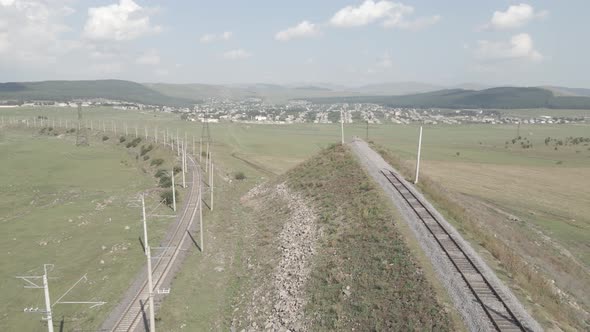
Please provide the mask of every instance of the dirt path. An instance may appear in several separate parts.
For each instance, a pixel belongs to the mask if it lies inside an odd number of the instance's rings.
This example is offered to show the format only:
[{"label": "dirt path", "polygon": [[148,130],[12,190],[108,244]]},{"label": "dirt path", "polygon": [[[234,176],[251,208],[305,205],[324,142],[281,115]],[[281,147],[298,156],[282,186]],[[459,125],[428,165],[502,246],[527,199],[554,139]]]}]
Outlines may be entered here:
[{"label": "dirt path", "polygon": [[[419,244],[429,258],[439,279],[449,294],[459,313],[462,317],[468,329],[472,331],[492,331],[495,329],[489,323],[485,313],[477,302],[457,271],[422,222],[420,222],[404,200],[381,173],[382,168],[399,173],[363,141],[355,138],[349,145],[365,170],[385,192],[391,199],[414,234]],[[482,273],[499,292],[515,314],[527,329],[533,331],[542,331],[540,325],[532,318],[513,294],[497,277],[470,245],[418,191],[411,184],[406,183],[420,200],[426,203],[428,209],[434,211],[436,216],[468,255],[478,266]]]}]

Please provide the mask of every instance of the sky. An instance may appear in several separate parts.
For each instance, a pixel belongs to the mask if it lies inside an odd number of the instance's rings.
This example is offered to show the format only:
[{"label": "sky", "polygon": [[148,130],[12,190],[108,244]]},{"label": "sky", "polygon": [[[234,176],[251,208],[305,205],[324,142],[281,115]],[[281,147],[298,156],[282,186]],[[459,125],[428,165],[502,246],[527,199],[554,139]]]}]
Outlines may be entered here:
[{"label": "sky", "polygon": [[555,1],[459,0],[408,0],[403,2],[384,0],[251,0],[245,1],[157,0],[0,0],[0,82],[115,78],[144,82],[228,84],[256,83],[299,84],[327,83],[350,86],[389,82],[421,82],[448,86],[465,83],[529,86],[550,85],[590,88],[590,19],[590,0]]}]

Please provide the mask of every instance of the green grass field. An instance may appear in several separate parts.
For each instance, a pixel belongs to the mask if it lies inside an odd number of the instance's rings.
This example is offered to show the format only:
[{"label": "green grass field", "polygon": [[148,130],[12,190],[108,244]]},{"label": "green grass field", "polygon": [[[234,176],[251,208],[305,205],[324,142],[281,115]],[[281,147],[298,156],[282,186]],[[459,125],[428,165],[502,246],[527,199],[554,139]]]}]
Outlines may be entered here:
[{"label": "green grass field", "polygon": [[[575,125],[521,125],[520,135],[532,143],[532,149],[523,149],[519,144],[510,142],[517,134],[517,126],[495,125],[427,126],[424,130],[422,157],[422,174],[431,178],[444,187],[450,194],[482,212],[481,220],[502,220],[502,228],[498,228],[498,234],[516,243],[516,248],[531,262],[542,265],[548,275],[567,291],[585,278],[574,278],[561,264],[576,264],[586,271],[590,268],[590,259],[588,247],[590,236],[590,211],[587,203],[590,199],[590,146],[545,146],[545,137],[564,139],[570,136],[590,137],[590,124]],[[208,217],[212,221],[205,236],[218,246],[237,253],[242,247],[241,242],[230,242],[240,235],[239,219],[251,217],[239,207],[235,207],[241,195],[255,184],[283,173],[302,162],[321,149],[340,140],[340,127],[336,125],[265,125],[224,123],[210,125],[214,143],[212,151],[219,174],[219,201],[232,206],[231,210],[220,208]],[[201,318],[197,326],[219,326],[221,317],[228,318],[227,307],[233,294],[205,262],[216,263],[220,258],[210,253],[201,258],[196,254],[189,258],[187,266],[191,271],[200,270],[198,275],[182,271],[177,278],[178,282],[205,292],[213,306],[201,308],[196,304],[188,306],[186,310]],[[149,126],[151,136],[154,127],[187,133],[190,141],[192,137],[200,137],[202,124],[180,121],[178,115],[98,108],[86,110],[85,117],[95,122],[106,121],[107,131],[115,121],[120,132],[126,122],[130,129],[137,125],[142,136],[144,126]],[[402,159],[412,163],[416,155],[418,128],[414,126],[386,125],[370,125],[368,138],[389,149]],[[19,109],[0,109],[0,115],[22,117],[39,115],[74,120],[75,109]],[[173,293],[164,303],[162,325],[177,330],[185,318],[173,313],[178,306],[167,307],[167,303],[181,303],[193,295]],[[346,125],[345,132],[347,139],[357,136],[366,138],[365,124]],[[247,180],[238,184],[225,181],[238,171],[245,172]],[[228,275],[225,280],[231,285],[230,290],[239,289],[240,281]],[[506,223],[507,215],[515,216],[521,221],[514,223]],[[580,292],[573,294],[583,303],[589,303]],[[528,248],[520,247],[517,241],[526,241]],[[219,314],[207,319],[213,311]],[[231,233],[221,235],[229,227]]]},{"label": "green grass field", "polygon": [[[497,125],[425,126],[422,156],[424,171],[454,190],[505,206],[519,215],[539,211],[540,218],[531,218],[533,222],[572,249],[575,255],[590,266],[590,257],[583,243],[590,236],[587,201],[590,195],[584,181],[577,181],[590,173],[590,146],[584,145],[561,147],[556,151],[553,146],[544,146],[545,137],[562,138],[569,136],[590,137],[590,125],[522,125],[519,133],[533,144],[533,149],[523,149],[517,144],[505,144],[517,135],[517,126]],[[296,165],[320,149],[339,140],[340,130],[338,125],[289,125],[210,124],[210,128],[215,142],[214,155],[221,165],[235,165],[235,169],[247,171],[257,168],[268,176],[282,173]],[[97,108],[86,111],[86,118],[95,122],[106,121],[108,130],[112,122],[117,123],[119,132],[123,130],[123,123],[127,123],[129,128],[139,127],[140,136],[146,125],[153,136],[153,128],[169,128],[171,133],[179,130],[181,138],[186,131],[189,139],[200,136],[201,124],[179,121],[177,115]],[[368,138],[390,149],[403,159],[413,160],[416,154],[417,128],[413,126],[370,125]],[[43,115],[51,118],[74,119],[74,110],[61,108],[19,109],[2,109],[3,116],[24,116]],[[344,131],[348,139],[353,136],[366,137],[365,124],[347,125]],[[519,183],[498,195],[497,187],[506,184]],[[527,193],[535,187],[535,200]],[[549,215],[555,216],[558,222],[553,222]]]},{"label": "green grass field", "polygon": [[[138,194],[155,186],[155,181],[151,174],[141,172],[142,167],[125,148],[92,140],[89,147],[75,148],[72,137],[61,138],[35,135],[32,131],[14,130],[1,130],[0,135],[0,189],[0,249],[2,253],[0,264],[0,291],[4,300],[0,308],[0,331],[42,331],[46,330],[39,314],[24,314],[24,307],[44,308],[43,289],[23,289],[24,282],[14,277],[18,275],[42,275],[44,263],[55,264],[49,275],[50,294],[53,302],[83,275],[87,273],[88,281],[80,283],[63,301],[107,301],[106,305],[91,309],[86,305],[58,304],[54,306],[54,324],[68,330],[76,328],[96,328],[114,306],[144,261],[144,257],[138,238],[142,235],[141,212]],[[149,226],[154,244],[160,239],[169,220],[152,219]],[[147,196],[148,206],[155,207],[158,196],[154,194]],[[166,208],[158,208],[159,212],[168,213]]]}]

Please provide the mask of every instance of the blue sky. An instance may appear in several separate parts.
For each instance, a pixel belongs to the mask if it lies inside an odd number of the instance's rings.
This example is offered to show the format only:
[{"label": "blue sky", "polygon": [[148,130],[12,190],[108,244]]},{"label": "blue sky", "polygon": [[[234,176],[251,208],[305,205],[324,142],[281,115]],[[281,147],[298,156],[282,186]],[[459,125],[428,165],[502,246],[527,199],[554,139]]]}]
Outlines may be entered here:
[{"label": "blue sky", "polygon": [[402,1],[375,0],[221,1],[172,1],[112,0],[90,1],[60,0],[0,0],[0,81],[118,78],[144,82],[202,83],[307,83],[322,82],[347,85],[359,85],[372,83],[413,81],[449,85],[471,82],[494,85],[559,85],[590,88],[590,45],[587,40],[590,33],[590,0],[554,1],[503,1],[432,0]]}]

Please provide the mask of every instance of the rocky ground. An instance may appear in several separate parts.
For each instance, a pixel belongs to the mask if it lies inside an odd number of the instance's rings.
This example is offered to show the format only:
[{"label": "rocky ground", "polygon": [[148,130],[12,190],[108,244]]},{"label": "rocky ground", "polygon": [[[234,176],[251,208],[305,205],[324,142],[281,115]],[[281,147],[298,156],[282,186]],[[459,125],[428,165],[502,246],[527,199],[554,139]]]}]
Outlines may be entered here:
[{"label": "rocky ground", "polygon": [[[240,331],[302,331],[306,330],[306,321],[304,315],[305,296],[304,287],[311,271],[311,263],[319,233],[316,226],[316,218],[313,211],[301,196],[291,191],[285,183],[274,186],[264,185],[255,188],[250,191],[245,199],[256,201],[260,196],[265,196],[264,200],[260,200],[257,204],[266,204],[262,202],[277,201],[288,207],[288,213],[284,214],[277,214],[275,218],[284,218],[281,230],[276,241],[272,244],[276,247],[279,257],[272,261],[275,265],[270,275],[258,275],[258,282],[250,296],[247,308],[242,308],[246,314],[239,320],[247,322],[247,328],[241,328]],[[256,271],[255,264],[248,264]],[[269,208],[268,206],[259,208]]]}]

